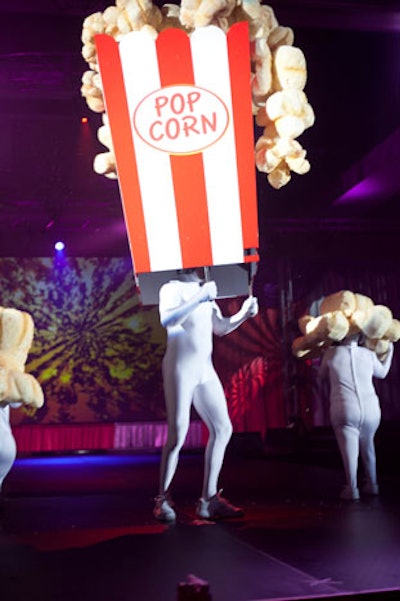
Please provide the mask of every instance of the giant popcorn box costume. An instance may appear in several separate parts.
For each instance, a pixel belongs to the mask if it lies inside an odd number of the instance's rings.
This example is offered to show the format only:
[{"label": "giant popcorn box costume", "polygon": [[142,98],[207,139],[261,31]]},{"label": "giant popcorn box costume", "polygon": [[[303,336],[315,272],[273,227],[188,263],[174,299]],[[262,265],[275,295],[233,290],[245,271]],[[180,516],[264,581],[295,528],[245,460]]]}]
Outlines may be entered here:
[{"label": "giant popcorn box costume", "polygon": [[[211,265],[242,263],[249,259],[257,259],[248,252],[258,246],[257,209],[253,157],[253,138],[250,89],[250,62],[247,23],[239,23],[226,34],[215,27],[199,29],[190,38],[183,31],[176,29],[165,30],[154,40],[146,32],[133,32],[125,36],[119,44],[107,35],[98,36],[96,40],[100,69],[118,169],[119,180],[135,269],[137,273]],[[139,55],[141,60],[131,60]]]},{"label": "giant popcorn box costume", "polygon": [[[82,92],[91,108],[104,114],[98,138],[109,150],[95,158],[94,170],[108,177],[118,177],[134,267],[136,275],[163,274],[159,295],[160,321],[167,331],[167,344],[162,366],[168,425],[168,433],[161,460],[159,489],[153,515],[161,521],[175,521],[176,513],[168,496],[190,420],[193,405],[208,429],[202,492],[195,510],[200,519],[220,519],[243,516],[243,510],[232,505],[218,493],[218,479],[232,430],[223,388],[212,363],[213,335],[224,336],[258,313],[257,299],[250,294],[236,314],[225,318],[215,302],[220,282],[206,281],[192,268],[222,268],[248,264],[250,277],[258,260],[258,233],[255,165],[268,174],[268,182],[279,188],[290,180],[289,170],[304,174],[309,168],[305,153],[294,139],[313,123],[313,113],[302,90],[306,79],[302,53],[290,47],[293,37],[287,28],[280,28],[270,7],[262,7],[258,0],[247,2],[198,0],[182,0],[181,6],[168,4],[159,9],[149,0],[116,0],[116,5],[85,20],[82,36],[84,57],[91,69],[82,77]],[[266,134],[254,151],[252,115],[256,115]],[[272,70],[272,51],[287,46]],[[268,96],[276,92],[270,116],[266,107]],[[248,293],[247,282],[241,294]]]},{"label": "giant popcorn box costume", "polygon": [[[279,25],[272,9],[256,0],[237,2],[226,0],[221,3],[198,1],[157,7],[150,1],[116,0],[116,4],[85,19],[82,32],[83,56],[90,68],[82,77],[82,93],[91,109],[103,113],[103,125],[98,132],[99,139],[109,150],[95,157],[94,170],[109,178],[118,177],[135,274],[163,274],[164,281],[170,278],[168,271],[199,266],[255,265],[257,261],[258,234],[255,167],[267,174],[268,182],[277,189],[289,182],[291,171],[302,175],[310,169],[305,152],[295,138],[314,123],[314,114],[303,91],[306,81],[306,64],[301,50],[293,46],[293,30]],[[264,130],[254,149],[252,115]]]}]

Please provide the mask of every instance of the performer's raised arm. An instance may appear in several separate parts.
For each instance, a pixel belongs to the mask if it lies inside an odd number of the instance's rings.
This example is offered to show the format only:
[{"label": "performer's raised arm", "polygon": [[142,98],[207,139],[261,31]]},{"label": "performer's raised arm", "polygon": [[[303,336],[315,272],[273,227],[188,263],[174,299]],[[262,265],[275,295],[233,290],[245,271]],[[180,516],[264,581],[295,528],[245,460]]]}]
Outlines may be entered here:
[{"label": "performer's raised arm", "polygon": [[248,296],[243,303],[239,311],[234,315],[227,317],[223,316],[219,308],[215,303],[213,314],[213,333],[219,336],[223,336],[233,331],[249,318],[256,316],[258,312],[258,302],[256,297]]}]

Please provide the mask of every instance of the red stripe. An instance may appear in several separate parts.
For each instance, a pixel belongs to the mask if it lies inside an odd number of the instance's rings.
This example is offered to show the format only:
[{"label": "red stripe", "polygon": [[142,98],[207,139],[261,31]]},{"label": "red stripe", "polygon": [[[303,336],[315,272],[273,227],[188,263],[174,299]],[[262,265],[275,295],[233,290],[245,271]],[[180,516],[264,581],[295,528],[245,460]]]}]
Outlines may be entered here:
[{"label": "red stripe", "polygon": [[[250,46],[248,30],[248,24],[243,21],[232,26],[227,34],[228,52],[229,57],[235,137],[237,156],[237,165],[241,212],[244,249],[258,248],[258,221],[256,179],[255,174],[254,151],[253,118],[252,113],[250,81]],[[246,262],[253,260],[246,256]]]},{"label": "red stripe", "polygon": [[117,163],[119,184],[133,263],[136,273],[150,272],[150,263],[144,216],[137,170],[135,150],[131,134],[131,127],[120,58],[118,44],[114,39],[107,35],[102,34],[95,36],[97,52],[105,98],[107,113],[112,133],[113,144]]},{"label": "red stripe", "polygon": [[[170,155],[170,158],[178,220],[183,267],[191,267],[213,265],[206,191],[202,153],[187,155]],[[195,84],[193,69],[189,36],[184,32],[177,29],[167,29],[160,33],[156,41],[160,78],[162,86],[185,84]]]}]

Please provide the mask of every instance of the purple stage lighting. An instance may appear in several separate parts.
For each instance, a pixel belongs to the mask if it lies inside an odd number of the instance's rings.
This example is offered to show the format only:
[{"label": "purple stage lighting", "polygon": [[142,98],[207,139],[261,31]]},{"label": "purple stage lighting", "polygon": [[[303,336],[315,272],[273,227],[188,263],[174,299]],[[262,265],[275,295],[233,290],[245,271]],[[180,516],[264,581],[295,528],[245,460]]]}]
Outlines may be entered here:
[{"label": "purple stage lighting", "polygon": [[55,250],[60,252],[60,251],[64,250],[65,246],[65,244],[61,241],[57,241],[54,246]]}]

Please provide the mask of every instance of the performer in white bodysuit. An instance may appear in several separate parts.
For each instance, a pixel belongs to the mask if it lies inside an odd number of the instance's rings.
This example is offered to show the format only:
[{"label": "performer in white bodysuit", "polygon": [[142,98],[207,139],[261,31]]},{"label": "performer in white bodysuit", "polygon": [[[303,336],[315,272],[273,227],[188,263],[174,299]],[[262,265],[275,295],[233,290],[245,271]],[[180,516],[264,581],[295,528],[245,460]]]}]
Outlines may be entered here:
[{"label": "performer in white bodysuit", "polygon": [[156,498],[154,514],[157,519],[164,521],[175,521],[176,515],[169,498],[168,492],[178,464],[179,455],[188,431],[192,404],[210,432],[205,452],[204,476],[202,493],[197,505],[197,515],[207,519],[218,519],[243,515],[243,511],[227,502],[218,492],[218,478],[222,467],[225,451],[232,434],[232,427],[223,388],[212,362],[213,334],[220,336],[230,333],[250,317],[254,317],[258,311],[257,299],[251,296],[246,299],[238,313],[230,317],[224,317],[215,301],[218,292],[214,281],[204,282],[196,270],[186,270],[175,280],[170,281],[161,288],[159,309],[161,323],[167,330],[167,346],[162,367],[168,426],[168,436],[162,455],[159,494]]},{"label": "performer in white bodysuit", "polygon": [[359,335],[347,337],[339,344],[328,349],[322,358],[319,375],[321,382],[324,378],[329,384],[330,418],[342,457],[346,479],[346,485],[341,494],[341,499],[352,500],[360,499],[357,477],[359,454],[363,465],[365,476],[365,483],[362,489],[363,494],[375,495],[379,494],[376,469],[376,458],[374,438],[381,419],[380,403],[373,384],[373,377],[384,379],[388,373],[391,365],[394,344],[390,344],[388,352],[384,360],[380,361],[375,352],[358,344]]},{"label": "performer in white bodysuit", "polygon": [[0,492],[1,494],[2,485],[5,478],[11,469],[16,457],[16,445],[9,421],[10,405],[0,405]]}]

